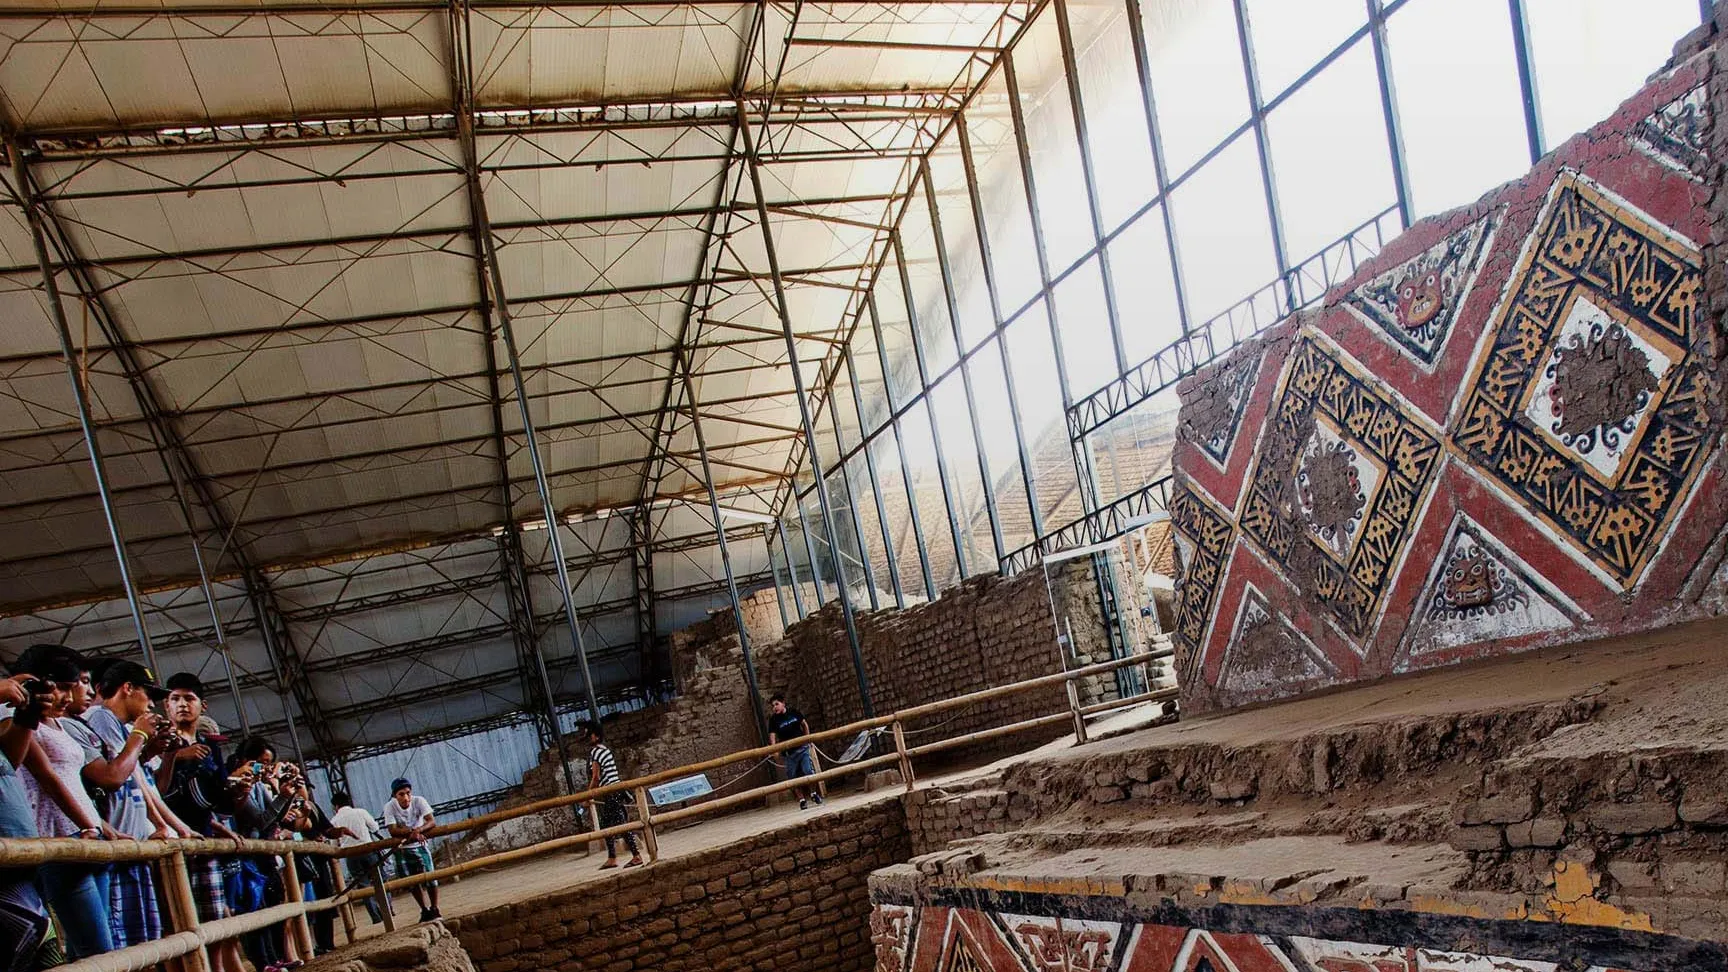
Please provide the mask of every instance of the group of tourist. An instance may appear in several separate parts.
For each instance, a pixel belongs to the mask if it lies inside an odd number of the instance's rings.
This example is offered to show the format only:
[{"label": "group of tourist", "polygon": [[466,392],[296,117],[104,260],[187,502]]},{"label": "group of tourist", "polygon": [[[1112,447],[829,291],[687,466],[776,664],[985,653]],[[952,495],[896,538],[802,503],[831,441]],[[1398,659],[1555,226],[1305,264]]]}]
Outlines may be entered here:
[{"label": "group of tourist", "polygon": [[[35,645],[25,650],[0,682],[0,838],[74,838],[103,841],[205,838],[367,842],[383,837],[376,822],[343,794],[333,795],[338,819],[329,819],[312,799],[312,789],[301,767],[279,758],[268,739],[248,735],[225,760],[222,747],[228,740],[205,713],[205,690],[197,675],[182,672],[160,684],[148,667],[126,660],[88,659],[64,645]],[[161,938],[166,901],[152,861],[99,863],[54,861],[34,870],[0,869],[0,972],[28,972]],[[198,918],[202,923],[256,911],[287,901],[280,859],[265,855],[188,856],[188,876]],[[280,972],[310,959],[281,924],[209,945],[212,972],[244,972],[243,958],[257,972]],[[385,814],[389,833],[404,840],[396,860],[407,874],[431,870],[425,832],[434,824],[431,808],[406,780],[397,780]],[[303,898],[311,901],[336,894],[330,856],[296,852],[294,860]],[[334,911],[322,910],[310,916],[316,954],[334,948]],[[350,879],[359,886],[373,882],[378,858],[367,855],[349,859]],[[421,902],[421,920],[438,917],[434,885]],[[367,900],[374,922],[381,920],[375,896]]]}]

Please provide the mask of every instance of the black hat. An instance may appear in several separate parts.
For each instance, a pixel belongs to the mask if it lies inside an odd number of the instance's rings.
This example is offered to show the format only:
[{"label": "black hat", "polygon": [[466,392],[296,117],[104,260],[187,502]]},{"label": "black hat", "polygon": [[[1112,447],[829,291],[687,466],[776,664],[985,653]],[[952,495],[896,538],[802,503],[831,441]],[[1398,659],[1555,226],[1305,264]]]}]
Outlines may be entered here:
[{"label": "black hat", "polygon": [[114,660],[107,666],[101,679],[101,690],[104,697],[111,695],[123,685],[129,683],[138,688],[146,690],[152,699],[159,702],[167,698],[169,690],[158,684],[153,672],[146,666],[130,660]]},{"label": "black hat", "polygon": [[181,672],[169,677],[165,684],[168,691],[190,691],[201,698],[205,695],[203,683],[196,675],[188,672]]},{"label": "black hat", "polygon": [[38,644],[27,647],[13,667],[16,673],[32,676],[54,683],[78,682],[83,666],[82,658],[77,652],[63,645]]}]

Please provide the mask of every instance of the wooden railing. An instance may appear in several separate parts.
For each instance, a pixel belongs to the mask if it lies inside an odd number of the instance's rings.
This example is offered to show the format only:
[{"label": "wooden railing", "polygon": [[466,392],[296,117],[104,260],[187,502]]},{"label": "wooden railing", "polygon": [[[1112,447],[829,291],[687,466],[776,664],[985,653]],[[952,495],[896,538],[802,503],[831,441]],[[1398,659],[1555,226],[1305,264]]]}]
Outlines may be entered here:
[{"label": "wooden railing", "polygon": [[[908,791],[916,784],[913,759],[1068,722],[1080,743],[1087,741],[1087,717],[1131,706],[1175,699],[1176,688],[1162,688],[1091,705],[1081,705],[1077,680],[1168,659],[1174,653],[1168,647],[970,693],[827,729],[777,744],[753,748],[627,780],[435,826],[427,836],[449,835],[576,804],[587,804],[590,824],[598,824],[593,805],[616,794],[630,794],[637,811],[637,820],[552,839],[383,883],[380,868],[370,886],[346,889],[340,860],[394,848],[400,841],[391,839],[342,848],[318,841],[202,840],[96,842],[70,839],[0,839],[0,868],[34,867],[46,862],[100,863],[154,861],[159,869],[168,904],[167,924],[174,929],[161,939],[60,966],[55,972],[137,972],[165,962],[174,972],[210,972],[208,945],[285,922],[304,955],[313,953],[308,915],[337,908],[350,943],[357,933],[351,905],[357,901],[611,837],[640,833],[650,861],[659,860],[658,827],[733,810],[779,793],[894,766]],[[796,779],[773,782],[680,808],[654,814],[647,794],[650,786],[748,761],[761,761],[802,746],[864,733],[879,732],[892,737],[892,752],[835,766]],[[264,855],[281,858],[286,902],[260,911],[202,924],[197,918],[186,858],[211,855]],[[1056,686],[1063,685],[1069,702],[1065,710],[914,746],[907,745],[907,723],[987,702]],[[295,864],[295,854],[330,857],[337,895],[327,900],[304,902]],[[395,928],[388,899],[381,907],[387,931]]]}]

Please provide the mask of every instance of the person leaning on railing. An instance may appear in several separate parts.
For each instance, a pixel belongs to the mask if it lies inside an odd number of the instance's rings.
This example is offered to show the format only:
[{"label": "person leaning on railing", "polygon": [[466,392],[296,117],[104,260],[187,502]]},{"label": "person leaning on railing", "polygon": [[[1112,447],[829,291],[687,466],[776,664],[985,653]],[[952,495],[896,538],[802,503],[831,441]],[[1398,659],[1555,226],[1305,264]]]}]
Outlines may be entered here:
[{"label": "person leaning on railing", "polygon": [[[219,740],[199,729],[200,718],[204,715],[203,686],[198,676],[182,672],[167,679],[167,713],[181,744],[164,757],[155,777],[166,806],[192,830],[205,837],[238,838],[237,834],[217,819],[218,813],[228,813],[232,805]],[[198,920],[206,924],[231,915],[223,859],[213,856],[188,857],[187,867]],[[239,942],[233,938],[210,943],[211,972],[244,972]]]},{"label": "person leaning on railing", "polygon": [[[194,835],[163,803],[145,774],[144,765],[177,745],[180,738],[169,730],[166,719],[152,712],[155,703],[166,699],[169,691],[156,684],[153,673],[142,664],[118,659],[105,667],[97,685],[100,704],[92,705],[77,717],[90,736],[84,741],[86,760],[81,776],[110,829],[122,837],[142,840]],[[161,906],[150,861],[112,863],[110,879],[110,927],[114,948],[123,948],[162,937]]]},{"label": "person leaning on railing", "polygon": [[[35,813],[25,782],[24,761],[33,741],[34,733],[53,697],[49,684],[15,666],[13,676],[0,680],[0,701],[11,713],[0,722],[0,838],[38,838]],[[53,963],[56,957],[46,955],[51,924],[32,871],[0,868],[0,972],[22,972]]]},{"label": "person leaning on railing", "polygon": [[[89,685],[80,681],[84,666],[81,657],[71,649],[55,645],[38,645],[27,648],[16,667],[51,687],[49,701],[25,758],[26,781],[36,812],[37,829],[41,837],[75,837],[98,840],[113,835],[85,791],[82,775],[86,751],[81,741],[89,731],[72,719],[88,703]],[[42,864],[37,875],[63,937],[67,956],[77,960],[106,952],[114,948],[110,925],[109,870],[105,864],[59,861]]]}]

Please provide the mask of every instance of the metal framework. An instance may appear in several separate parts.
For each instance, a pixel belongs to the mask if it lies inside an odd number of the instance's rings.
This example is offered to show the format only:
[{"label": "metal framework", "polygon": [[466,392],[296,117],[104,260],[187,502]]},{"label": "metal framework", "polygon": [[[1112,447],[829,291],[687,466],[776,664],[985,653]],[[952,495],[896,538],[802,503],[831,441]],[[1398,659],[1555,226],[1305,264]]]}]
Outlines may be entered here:
[{"label": "metal framework", "polygon": [[[203,674],[226,719],[246,730],[284,733],[342,783],[352,762],[532,718],[542,747],[557,747],[566,721],[660,698],[670,680],[660,636],[773,582],[787,621],[836,602],[869,706],[854,613],[933,597],[967,574],[1024,568],[1049,553],[1105,538],[1161,501],[1157,476],[1126,490],[1100,481],[1094,442],[1166,401],[1172,384],[1340,280],[1420,211],[1395,75],[1404,8],[1436,0],[1363,0],[1360,21],[1329,40],[1294,81],[1271,83],[1249,3],[1049,0],[630,0],[349,0],[335,7],[286,1],[237,6],[67,4],[0,9],[0,122],[10,174],[0,206],[0,562],[0,638],[57,640]],[[1293,261],[1279,123],[1309,84],[1358,52],[1371,57],[1391,179],[1379,197],[1340,201],[1363,225],[1307,260]],[[1226,309],[1188,225],[1234,146],[1255,154],[1254,179],[1234,189],[1245,218],[1264,219],[1274,279]],[[1208,110],[1229,128],[1196,156],[1164,64],[1192,17],[1225,24],[1244,102]],[[1542,33],[1523,0],[1507,2],[1529,155],[1548,145],[1538,81]],[[1131,213],[1109,202],[1122,139],[1148,164]],[[1104,570],[1098,593],[1109,618],[1116,580]],[[1149,307],[1144,278],[1169,291]]]}]

